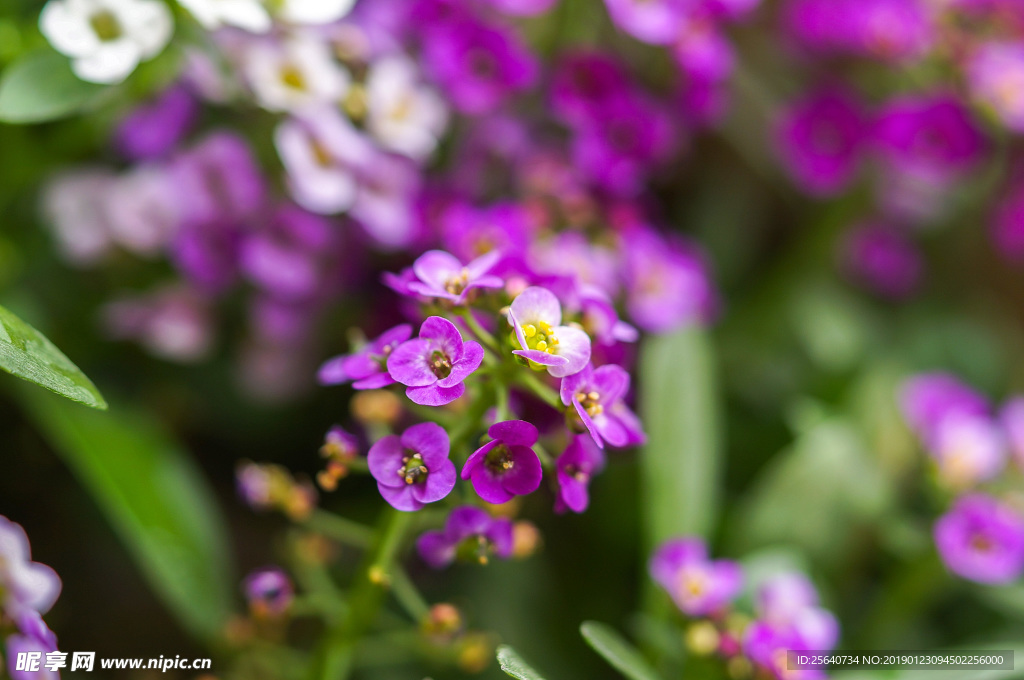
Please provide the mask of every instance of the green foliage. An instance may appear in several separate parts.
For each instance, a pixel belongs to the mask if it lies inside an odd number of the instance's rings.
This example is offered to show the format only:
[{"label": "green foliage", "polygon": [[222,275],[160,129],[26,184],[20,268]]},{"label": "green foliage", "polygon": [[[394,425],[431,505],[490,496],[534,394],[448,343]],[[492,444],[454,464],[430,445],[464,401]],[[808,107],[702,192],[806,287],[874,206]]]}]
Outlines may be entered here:
[{"label": "green foliage", "polygon": [[0,368],[13,375],[46,388],[69,399],[97,409],[107,409],[107,403],[92,382],[56,347],[46,337],[0,305]]},{"label": "green foliage", "polygon": [[106,88],[96,84],[84,82],[75,76],[66,57],[48,49],[34,51],[24,55],[7,67],[0,78],[0,121],[11,123],[37,123],[58,119],[80,111],[92,103]]},{"label": "green foliage", "polygon": [[154,588],[189,631],[201,637],[214,637],[221,629],[231,609],[232,578],[226,548],[228,541],[221,517],[205,480],[180,447],[168,438],[143,412],[121,405],[110,414],[83,410],[42,392],[25,390],[20,394],[27,414],[92,494]]},{"label": "green foliage", "polygon": [[507,645],[500,645],[497,650],[497,657],[501,670],[508,675],[519,680],[544,680],[544,678],[526,662],[522,658],[513,648]]},{"label": "green foliage", "polygon": [[630,680],[659,680],[659,676],[651,667],[638,650],[623,638],[612,628],[599,622],[587,621],[582,624],[580,628],[581,634],[588,644],[612,666]]},{"label": "green foliage", "polygon": [[642,457],[647,539],[650,548],[671,537],[683,534],[707,535],[712,526],[719,492],[720,462],[719,411],[714,352],[707,331],[695,326],[671,334],[649,338],[643,348],[640,373],[640,407],[648,438]]}]

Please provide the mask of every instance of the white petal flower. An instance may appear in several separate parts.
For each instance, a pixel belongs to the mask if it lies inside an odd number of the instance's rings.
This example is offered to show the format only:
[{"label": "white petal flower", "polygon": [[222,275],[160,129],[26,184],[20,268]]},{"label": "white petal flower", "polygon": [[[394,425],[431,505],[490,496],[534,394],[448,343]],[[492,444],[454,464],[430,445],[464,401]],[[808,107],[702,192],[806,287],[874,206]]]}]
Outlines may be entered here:
[{"label": "white petal flower", "polygon": [[169,10],[161,0],[50,0],[42,10],[39,22],[41,31],[54,48],[72,58],[72,69],[83,80],[102,83],[116,83],[125,79],[142,60],[153,57],[165,47],[173,32],[173,21]]},{"label": "white petal flower", "polygon": [[416,159],[424,158],[434,150],[447,122],[447,110],[442,100],[433,90],[419,82],[417,69],[411,61],[403,56],[394,55],[379,59],[371,65],[367,78],[367,103],[368,115],[367,126],[382,145],[391,150]]},{"label": "white petal flower", "polygon": [[285,42],[260,41],[252,46],[247,53],[245,66],[249,82],[260,104],[269,111],[297,111],[326,103],[339,102],[348,89],[351,80],[348,71],[334,59],[327,44],[315,36],[297,36]]},{"label": "white petal flower", "polygon": [[297,24],[316,25],[328,24],[337,21],[347,15],[355,4],[355,0],[283,0],[278,15],[285,21]]},{"label": "white petal flower", "polygon": [[103,169],[85,168],[56,176],[45,187],[42,198],[42,210],[57,241],[58,247],[64,257],[74,263],[83,266],[93,264],[103,258],[113,247],[113,239],[110,228],[109,202],[118,178],[113,173]]},{"label": "white petal flower", "polygon": [[180,4],[192,14],[201,25],[211,30],[227,25],[236,27],[254,33],[264,33],[270,30],[272,23],[270,15],[259,0],[178,0]]}]

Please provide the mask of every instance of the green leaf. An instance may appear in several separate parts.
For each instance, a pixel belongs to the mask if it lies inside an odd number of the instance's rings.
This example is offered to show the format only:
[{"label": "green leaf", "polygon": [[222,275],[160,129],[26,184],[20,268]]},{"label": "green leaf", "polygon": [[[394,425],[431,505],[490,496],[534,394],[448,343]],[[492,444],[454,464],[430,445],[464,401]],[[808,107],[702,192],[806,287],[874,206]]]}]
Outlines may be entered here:
[{"label": "green leaf", "polygon": [[71,361],[44,336],[5,308],[0,306],[0,368],[18,377],[46,388],[69,399],[97,409],[107,409],[107,403],[93,384]]},{"label": "green leaf", "polygon": [[651,667],[638,650],[634,647],[609,626],[598,622],[588,621],[581,624],[580,631],[586,642],[612,666],[630,680],[660,680],[659,676]]},{"label": "green leaf", "polygon": [[640,407],[649,440],[642,456],[645,522],[649,549],[670,537],[686,534],[707,535],[712,527],[718,496],[720,471],[719,400],[716,382],[714,353],[707,331],[695,326],[671,334],[649,338],[643,348],[641,363],[642,386]]},{"label": "green leaf", "polygon": [[57,119],[71,114],[89,105],[105,88],[99,85],[82,81],[72,71],[68,59],[52,50],[46,49],[28,53],[11,64],[0,75],[0,121],[11,123],[36,123]]},{"label": "green leaf", "polygon": [[81,409],[38,390],[22,390],[20,394],[25,411],[95,499],[156,592],[190,632],[207,639],[220,632],[230,613],[233,585],[227,552],[228,543],[221,516],[206,481],[187,455],[161,431],[147,414],[120,403],[112,414]]},{"label": "green leaf", "polygon": [[507,645],[500,645],[497,650],[497,657],[501,670],[508,675],[519,680],[544,680],[544,678],[526,662],[522,658],[513,648]]}]

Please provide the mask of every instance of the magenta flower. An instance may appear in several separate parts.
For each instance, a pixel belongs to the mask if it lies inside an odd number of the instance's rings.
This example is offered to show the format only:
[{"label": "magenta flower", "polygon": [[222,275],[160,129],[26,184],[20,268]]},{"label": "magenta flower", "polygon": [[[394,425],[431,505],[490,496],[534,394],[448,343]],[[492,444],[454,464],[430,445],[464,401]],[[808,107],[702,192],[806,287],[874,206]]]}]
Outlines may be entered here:
[{"label": "magenta flower", "polygon": [[983,44],[970,59],[967,66],[967,76],[971,91],[974,98],[993,110],[1007,128],[1016,132],[1024,132],[1024,43],[1017,42]]},{"label": "magenta flower", "polygon": [[378,489],[386,501],[398,510],[407,511],[416,511],[428,504],[445,498],[453,489],[457,478],[455,465],[449,458],[449,439],[445,430],[437,424],[428,422],[412,426],[401,435],[389,435],[376,442],[370,449],[367,455],[369,470],[378,483]]},{"label": "magenta flower", "polygon": [[500,277],[488,274],[500,257],[500,253],[492,251],[481,256],[464,265],[457,258],[446,252],[438,250],[431,250],[420,256],[413,264],[413,272],[418,280],[409,282],[406,287],[411,292],[428,297],[447,299],[459,305],[465,304],[471,292],[477,288],[500,288],[505,284]]},{"label": "magenta flower", "polygon": [[788,31],[799,44],[813,51],[871,57],[891,62],[904,62],[925,56],[935,41],[935,29],[931,22],[926,4],[918,0],[790,0],[784,7],[783,16]]},{"label": "magenta flower", "polygon": [[589,360],[591,352],[591,341],[585,331],[573,326],[563,326],[561,306],[556,296],[545,288],[533,286],[527,288],[512,301],[508,316],[520,348],[513,353],[536,364],[547,367],[549,374],[555,377],[564,377],[582,370]]},{"label": "magenta flower", "polygon": [[709,560],[705,543],[700,538],[688,537],[668,541],[659,547],[649,562],[649,570],[653,579],[666,590],[681,611],[689,616],[705,616],[723,608],[737,596],[742,586],[743,575],[738,564],[727,560]]},{"label": "magenta flower", "polygon": [[474,452],[467,461],[461,472],[462,479],[471,480],[478,495],[488,503],[499,504],[507,502],[517,495],[528,495],[539,487],[544,472],[537,454],[530,448],[538,441],[538,429],[531,424],[521,420],[513,420],[496,423],[487,430],[492,440]]},{"label": "magenta flower", "polygon": [[0,515],[0,612],[13,619],[17,618],[21,612],[29,610],[44,614],[52,607],[61,590],[61,581],[55,572],[48,566],[31,561],[31,551],[27,536],[21,526]]},{"label": "magenta flower", "polygon": [[165,155],[173,149],[189,131],[196,119],[199,109],[198,104],[186,87],[175,85],[160,93],[154,101],[139,106],[119,123],[114,134],[114,144],[125,157],[132,160],[146,160],[158,158]]},{"label": "magenta flower", "polygon": [[605,462],[603,453],[589,436],[574,436],[565,450],[556,460],[557,478],[559,487],[554,510],[560,513],[570,510],[577,513],[582,513],[587,509],[589,502],[589,494],[588,489],[590,480],[603,469]]},{"label": "magenta flower", "polygon": [[535,58],[515,36],[504,29],[487,25],[469,17],[462,16],[441,23],[439,28],[429,31],[425,36],[423,54],[427,69],[445,90],[455,108],[466,114],[483,114],[494,110],[512,93],[526,89],[536,80],[538,68]]},{"label": "magenta flower", "polygon": [[264,204],[266,188],[260,169],[246,141],[232,132],[214,132],[190,149],[176,156],[172,163],[171,171],[177,196],[186,222],[192,224],[236,221],[257,214]]},{"label": "magenta flower", "polygon": [[895,228],[881,223],[872,223],[857,226],[847,234],[842,243],[843,251],[841,255],[844,267],[852,280],[880,296],[896,300],[905,298],[914,292],[920,282],[923,266],[922,258],[914,242]]},{"label": "magenta flower", "polygon": [[559,0],[485,0],[487,4],[502,12],[512,15],[519,16],[535,16],[547,12]]},{"label": "magenta flower", "polygon": [[604,293],[597,289],[589,288],[581,292],[580,304],[582,317],[581,323],[586,331],[600,344],[609,345],[621,342],[626,343],[636,342],[639,338],[639,332],[635,327],[621,320],[613,304]]},{"label": "magenta flower", "polygon": [[904,417],[910,426],[927,447],[933,447],[937,441],[938,433],[943,421],[954,415],[979,416],[987,416],[989,411],[988,401],[983,396],[951,375],[944,373],[927,373],[915,376],[904,383],[899,394],[900,407]]},{"label": "magenta flower", "polygon": [[277,616],[286,612],[294,600],[294,588],[290,579],[282,569],[275,567],[267,567],[253,572],[246,577],[243,583],[243,591],[250,608],[255,613],[261,616]]},{"label": "magenta flower", "polygon": [[991,497],[979,493],[960,498],[950,511],[937,520],[934,529],[935,542],[942,560],[951,571],[964,578],[981,583],[1000,584],[1012,582],[1024,574],[1024,517],[1015,509]]},{"label": "magenta flower", "polygon": [[352,381],[354,389],[379,389],[395,382],[388,372],[387,363],[389,357],[395,348],[409,339],[413,330],[409,324],[401,324],[386,331],[357,352],[332,358],[322,365],[318,373],[318,382],[323,385],[334,385]]},{"label": "magenta flower", "polygon": [[1024,183],[1018,178],[1012,182],[1004,195],[995,206],[991,227],[992,238],[998,255],[1009,261],[1020,262],[1024,257]]},{"label": "magenta flower", "polygon": [[830,89],[816,92],[797,102],[787,110],[778,128],[778,150],[785,167],[802,189],[813,195],[827,196],[837,194],[849,186],[859,168],[862,156],[863,145],[868,129],[861,103],[848,92]]},{"label": "magenta flower", "polygon": [[1005,433],[1009,448],[1019,465],[1024,466],[1024,397],[1016,396],[1005,403],[1000,411],[999,420]]},{"label": "magenta flower", "polygon": [[628,94],[632,86],[621,64],[611,55],[599,52],[574,52],[561,58],[554,71],[550,88],[550,105],[552,112],[566,124],[574,127],[586,123],[599,116],[604,107],[611,102]]},{"label": "magenta flower", "polygon": [[477,258],[492,251],[516,253],[526,251],[533,228],[530,216],[525,207],[513,202],[500,202],[480,209],[464,202],[456,202],[445,208],[440,220],[443,241],[450,251],[464,259]]},{"label": "magenta flower", "polygon": [[1004,437],[998,425],[988,417],[962,413],[952,413],[939,423],[929,452],[936,461],[940,476],[948,483],[957,488],[967,488],[979,482],[991,480],[1004,469],[1007,459],[1007,451]]},{"label": "magenta flower", "polygon": [[617,27],[641,41],[649,43],[662,45],[670,43],[678,38],[690,16],[695,5],[691,0],[605,0],[609,14]]},{"label": "magenta flower", "polygon": [[480,344],[472,340],[463,341],[461,334],[456,326],[443,317],[431,316],[421,326],[418,338],[408,340],[396,347],[387,360],[387,370],[393,380],[407,386],[406,394],[414,403],[431,406],[445,405],[461,397],[465,391],[463,381],[479,367],[483,359],[484,351]]},{"label": "magenta flower", "polygon": [[[8,674],[11,680],[60,680],[60,673],[56,670],[50,670],[45,666],[46,654],[57,651],[57,639],[36,612],[30,611],[15,622],[19,631],[7,637],[5,645]],[[17,665],[18,654],[40,653],[38,671],[18,670]]]},{"label": "magenta flower", "polygon": [[513,547],[513,527],[509,519],[492,517],[482,509],[474,506],[462,506],[453,510],[448,517],[443,530],[424,532],[417,541],[417,549],[422,559],[435,569],[445,568],[457,559],[486,564],[492,555],[504,559],[511,555]]},{"label": "magenta flower", "polygon": [[683,243],[665,240],[653,230],[637,227],[624,235],[625,261],[625,274],[627,289],[626,307],[632,321],[645,330],[656,333],[664,333],[689,323],[707,322],[717,306],[717,299],[703,260],[693,247]]},{"label": "magenta flower", "polygon": [[572,405],[597,445],[603,448],[605,442],[616,447],[626,447],[630,440],[630,434],[626,425],[617,415],[624,409],[628,411],[622,402],[628,391],[630,382],[629,374],[621,366],[610,364],[595,368],[589,362],[581,371],[562,379],[560,390],[561,402],[567,406]]}]

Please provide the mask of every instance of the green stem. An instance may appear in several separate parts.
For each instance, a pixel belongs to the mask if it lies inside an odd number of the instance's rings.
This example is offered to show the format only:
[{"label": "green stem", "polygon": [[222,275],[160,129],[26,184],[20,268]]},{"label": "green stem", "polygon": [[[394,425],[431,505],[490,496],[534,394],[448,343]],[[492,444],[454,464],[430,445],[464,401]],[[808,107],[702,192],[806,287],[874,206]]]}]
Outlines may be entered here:
[{"label": "green stem", "polygon": [[307,528],[342,543],[357,547],[369,547],[373,537],[373,530],[369,527],[352,521],[333,513],[318,509],[310,515],[305,524]]},{"label": "green stem", "polygon": [[392,568],[391,577],[392,592],[399,603],[417,624],[427,617],[430,611],[430,606],[420,593],[403,568],[396,565]]},{"label": "green stem", "polygon": [[313,665],[311,679],[316,680],[342,680],[350,674],[357,645],[376,617],[383,602],[388,581],[392,577],[393,567],[413,514],[387,508],[384,512],[378,526],[378,538],[369,554],[365,558],[350,592],[348,616],[339,624],[329,628]]},{"label": "green stem", "polygon": [[559,396],[552,388],[542,382],[533,371],[530,369],[518,372],[517,378],[521,385],[533,392],[536,396],[544,401],[555,409],[562,410],[563,405]]},{"label": "green stem", "polygon": [[500,346],[494,336],[484,328],[476,319],[467,307],[459,313],[461,317],[469,328],[477,337],[485,347],[496,353],[500,358]]}]

